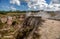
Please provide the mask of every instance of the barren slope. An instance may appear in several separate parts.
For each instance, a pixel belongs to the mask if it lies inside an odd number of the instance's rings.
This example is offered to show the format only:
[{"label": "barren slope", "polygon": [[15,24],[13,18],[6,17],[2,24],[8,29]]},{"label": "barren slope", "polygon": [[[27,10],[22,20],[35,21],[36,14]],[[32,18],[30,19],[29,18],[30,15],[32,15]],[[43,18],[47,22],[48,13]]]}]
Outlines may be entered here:
[{"label": "barren slope", "polygon": [[40,27],[38,28],[42,30],[39,31],[39,35],[40,33],[41,35],[40,39],[60,39],[60,21],[53,20],[45,19],[47,20],[43,23],[42,27]]}]

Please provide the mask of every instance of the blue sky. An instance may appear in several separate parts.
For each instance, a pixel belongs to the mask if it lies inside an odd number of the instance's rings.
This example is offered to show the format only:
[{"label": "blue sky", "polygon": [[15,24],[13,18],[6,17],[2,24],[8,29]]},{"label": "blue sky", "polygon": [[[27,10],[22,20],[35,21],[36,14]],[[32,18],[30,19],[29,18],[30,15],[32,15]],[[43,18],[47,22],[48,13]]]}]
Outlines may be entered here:
[{"label": "blue sky", "polygon": [[[15,10],[20,10],[23,11],[21,10],[25,11],[28,10],[28,6],[26,2],[21,0],[20,2],[20,6],[19,6],[15,4],[11,4],[10,1],[11,0],[0,0],[0,10],[12,10],[8,7],[14,6],[13,7],[17,9]],[[49,4],[51,0],[44,0],[48,3],[46,4]]]},{"label": "blue sky", "polygon": [[51,0],[47,0],[45,1],[49,4]]}]

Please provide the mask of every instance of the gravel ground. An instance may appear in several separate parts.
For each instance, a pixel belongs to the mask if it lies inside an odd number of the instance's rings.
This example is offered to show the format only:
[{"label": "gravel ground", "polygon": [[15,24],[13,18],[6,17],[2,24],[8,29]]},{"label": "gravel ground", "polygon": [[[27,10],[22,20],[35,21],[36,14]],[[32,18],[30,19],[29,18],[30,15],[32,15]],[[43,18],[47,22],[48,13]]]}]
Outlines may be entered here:
[{"label": "gravel ground", "polygon": [[53,20],[45,19],[45,21],[42,26],[43,27],[39,27],[40,31],[39,29],[39,34],[41,35],[40,39],[60,39],[60,21]]}]

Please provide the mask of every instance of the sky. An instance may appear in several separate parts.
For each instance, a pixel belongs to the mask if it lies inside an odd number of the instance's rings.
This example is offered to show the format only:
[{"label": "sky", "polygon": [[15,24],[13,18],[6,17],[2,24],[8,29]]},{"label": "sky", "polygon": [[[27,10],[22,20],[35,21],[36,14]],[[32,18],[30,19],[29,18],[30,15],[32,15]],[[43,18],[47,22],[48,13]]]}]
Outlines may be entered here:
[{"label": "sky", "polygon": [[18,10],[22,11],[35,10],[39,10],[52,11],[60,11],[60,0],[0,0],[0,10],[4,10],[7,11],[12,10],[13,11]]}]

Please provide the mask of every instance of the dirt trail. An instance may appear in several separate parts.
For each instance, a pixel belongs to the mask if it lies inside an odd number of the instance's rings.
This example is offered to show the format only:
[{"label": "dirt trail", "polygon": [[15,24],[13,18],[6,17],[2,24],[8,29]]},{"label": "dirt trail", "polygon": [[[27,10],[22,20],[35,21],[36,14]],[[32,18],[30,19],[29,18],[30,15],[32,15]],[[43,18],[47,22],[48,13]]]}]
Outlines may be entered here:
[{"label": "dirt trail", "polygon": [[39,30],[39,34],[41,34],[41,35],[40,39],[60,39],[60,21],[53,20],[45,19],[47,20],[43,23],[42,27],[39,27],[40,31]]}]

